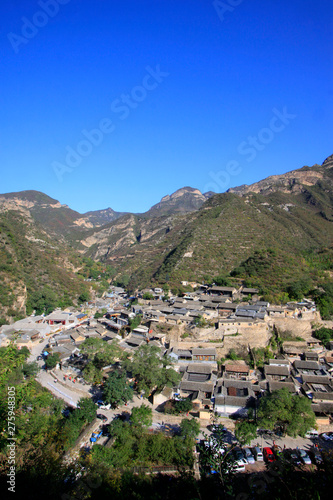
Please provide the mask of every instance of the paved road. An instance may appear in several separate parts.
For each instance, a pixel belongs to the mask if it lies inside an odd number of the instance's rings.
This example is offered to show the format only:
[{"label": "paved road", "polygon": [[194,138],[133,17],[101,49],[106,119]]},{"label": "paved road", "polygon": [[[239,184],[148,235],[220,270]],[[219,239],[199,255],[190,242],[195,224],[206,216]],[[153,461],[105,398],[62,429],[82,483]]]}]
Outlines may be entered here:
[{"label": "paved road", "polygon": [[37,357],[41,355],[49,341],[49,339],[47,338],[30,349],[31,353],[28,359],[29,362],[36,362],[41,369],[37,375],[36,379],[41,385],[49,390],[56,396],[64,400],[68,404],[72,406],[76,406],[78,401],[82,397],[69,388],[63,386],[56,382],[54,377],[49,373],[41,368],[44,364],[44,361],[42,360],[37,361]]}]

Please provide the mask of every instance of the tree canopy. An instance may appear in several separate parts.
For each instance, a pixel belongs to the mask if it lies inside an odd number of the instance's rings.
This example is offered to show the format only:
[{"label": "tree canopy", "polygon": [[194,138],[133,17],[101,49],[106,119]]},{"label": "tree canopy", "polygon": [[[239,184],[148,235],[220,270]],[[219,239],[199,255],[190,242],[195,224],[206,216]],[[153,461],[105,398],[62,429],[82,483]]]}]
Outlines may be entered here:
[{"label": "tree canopy", "polygon": [[135,425],[150,426],[152,422],[152,409],[148,406],[144,404],[143,404],[139,407],[134,407],[131,414],[130,421]]},{"label": "tree canopy", "polygon": [[257,425],[253,423],[247,421],[243,421],[241,422],[237,422],[235,428],[235,436],[241,446],[245,445],[249,445],[253,439],[257,438]]},{"label": "tree canopy", "polygon": [[261,398],[258,411],[258,423],[263,429],[273,430],[280,427],[283,433],[295,437],[298,435],[304,436],[307,431],[315,426],[315,415],[311,407],[311,401],[307,397],[292,394],[285,388],[267,394]]},{"label": "tree canopy", "polygon": [[134,353],[132,361],[127,360],[123,363],[127,370],[131,372],[136,381],[136,387],[139,392],[143,392],[148,395],[155,387],[159,388],[165,386],[172,386],[180,380],[179,374],[172,369],[170,359],[163,357],[162,359],[160,349],[155,346],[151,346],[147,344],[139,347],[139,349]]},{"label": "tree canopy", "polygon": [[110,373],[104,385],[103,394],[104,400],[109,404],[115,406],[121,403],[125,403],[133,398],[133,389],[129,386],[125,372],[120,370],[116,370]]}]

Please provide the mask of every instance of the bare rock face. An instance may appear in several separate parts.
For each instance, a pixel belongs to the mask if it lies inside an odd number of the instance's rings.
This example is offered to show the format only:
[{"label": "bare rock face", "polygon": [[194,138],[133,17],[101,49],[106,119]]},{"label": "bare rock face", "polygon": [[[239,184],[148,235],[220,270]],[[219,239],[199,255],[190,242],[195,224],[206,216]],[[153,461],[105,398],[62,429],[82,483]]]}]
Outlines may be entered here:
[{"label": "bare rock face", "polygon": [[327,167],[329,168],[333,167],[333,155],[330,155],[330,156],[326,158],[322,165],[323,167]]},{"label": "bare rock face", "polygon": [[324,161],[322,165],[315,165],[311,167],[306,166],[300,169],[289,172],[285,174],[269,176],[265,179],[250,185],[244,185],[230,189],[226,192],[234,193],[240,196],[243,196],[249,193],[258,193],[264,195],[268,195],[277,191],[286,193],[297,194],[304,192],[304,186],[313,186],[326,177],[327,169],[333,167],[333,154]]},{"label": "bare rock face", "polygon": [[152,207],[145,215],[147,216],[154,217],[175,213],[185,213],[195,211],[199,209],[209,197],[215,194],[211,192],[203,194],[197,189],[193,188],[187,186],[177,190],[173,194],[162,197],[161,201]]}]

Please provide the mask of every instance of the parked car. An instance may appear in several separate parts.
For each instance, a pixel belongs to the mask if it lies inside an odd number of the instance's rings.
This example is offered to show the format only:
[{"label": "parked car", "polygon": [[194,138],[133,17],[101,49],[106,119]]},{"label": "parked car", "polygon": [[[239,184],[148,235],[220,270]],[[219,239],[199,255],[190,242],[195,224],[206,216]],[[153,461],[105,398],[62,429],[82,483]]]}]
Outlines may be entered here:
[{"label": "parked car", "polygon": [[253,451],[255,458],[255,460],[258,461],[262,462],[264,460],[262,452],[260,448],[259,447],[255,447],[254,446]]},{"label": "parked car", "polygon": [[331,432],[327,432],[329,433],[324,433],[320,434],[320,438],[324,440],[325,441],[333,441],[333,433]]},{"label": "parked car", "polygon": [[267,447],[264,447],[263,450],[263,454],[265,461],[270,463],[275,461],[276,459],[273,453],[271,448]]},{"label": "parked car", "polygon": [[233,455],[235,460],[234,465],[235,463],[235,470],[238,471],[243,471],[245,470],[245,466],[247,462],[245,458],[244,457],[242,450],[238,449],[234,450],[233,451]]},{"label": "parked car", "polygon": [[250,448],[244,448],[243,450],[244,456],[248,463],[250,464],[254,464],[255,462],[255,460]]},{"label": "parked car", "polygon": [[107,422],[108,418],[104,415],[102,414],[97,414],[96,417],[102,420],[104,421],[102,422]]},{"label": "parked car", "polygon": [[323,459],[319,450],[315,447],[310,450],[309,449],[309,454],[312,461],[317,465],[321,464],[323,463]]},{"label": "parked car", "polygon": [[310,458],[306,452],[306,451],[302,449],[298,449],[298,454],[303,463],[309,465],[312,463]]},{"label": "parked car", "polygon": [[301,465],[302,462],[301,461],[299,456],[296,452],[295,450],[286,450],[286,452],[285,454],[290,461],[295,465]]},{"label": "parked car", "polygon": [[319,434],[317,430],[313,429],[310,430],[306,432],[308,433],[305,434],[305,438],[312,439],[318,438],[319,436]]}]

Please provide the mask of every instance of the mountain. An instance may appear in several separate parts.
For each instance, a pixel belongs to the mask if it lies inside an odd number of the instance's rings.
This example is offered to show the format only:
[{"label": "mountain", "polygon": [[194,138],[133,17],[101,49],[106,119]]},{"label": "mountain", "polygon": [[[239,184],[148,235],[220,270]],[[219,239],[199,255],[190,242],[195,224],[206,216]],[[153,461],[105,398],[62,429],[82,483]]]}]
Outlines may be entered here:
[{"label": "mountain", "polygon": [[311,167],[307,166],[281,175],[274,175],[251,185],[244,185],[230,189],[226,192],[237,194],[243,196],[249,193],[259,193],[265,195],[267,195],[277,191],[287,193],[298,194],[302,192],[306,189],[306,186],[313,186],[318,185],[321,181],[328,182],[332,188],[333,180],[330,171],[333,165],[333,155],[325,160],[321,166],[317,164]]},{"label": "mountain", "polygon": [[203,194],[197,189],[189,187],[184,187],[174,192],[173,194],[164,196],[161,201],[150,208],[145,214],[148,217],[158,217],[158,216],[192,212],[198,210],[208,198],[215,194],[212,192],[208,192]]},{"label": "mountain", "polygon": [[[126,215],[131,215],[126,212],[117,212],[110,208],[88,212],[81,214],[71,209],[65,205],[41,192],[30,190],[25,191],[0,194],[0,212],[7,210],[17,210],[26,215],[29,215],[45,229],[50,234],[56,235],[62,239],[66,237],[70,239],[75,235],[78,239],[86,229],[98,228],[116,220]],[[184,187],[171,195],[164,196],[161,201],[144,214],[138,214],[149,218],[168,214],[185,213],[195,211],[214,193],[208,193],[202,194],[199,190],[188,187]]]},{"label": "mountain", "polygon": [[124,212],[117,212],[113,210],[110,206],[109,208],[101,210],[92,211],[84,213],[80,218],[76,220],[76,224],[86,227],[95,227],[102,226],[119,218],[128,213]]},{"label": "mountain", "polygon": [[[91,230],[88,236],[77,242],[79,250],[94,258],[110,264],[115,267],[120,278],[130,276],[133,287],[147,284],[153,280],[157,282],[169,281],[175,283],[181,280],[200,280],[216,276],[221,273],[228,274],[262,251],[274,249],[276,257],[269,257],[266,263],[284,282],[289,282],[311,272],[305,255],[317,254],[310,259],[327,259],[332,249],[333,221],[332,156],[321,165],[306,167],[278,176],[272,176],[251,186],[241,186],[226,193],[210,196],[197,211],[176,212],[178,200],[193,194],[192,188],[186,188],[164,198],[149,211],[141,216],[130,214],[97,230]],[[201,204],[203,195],[194,192]],[[280,286],[280,278],[276,281],[276,289]],[[270,279],[266,269],[266,282]]]},{"label": "mountain", "polygon": [[[59,305],[64,307],[70,304],[82,294],[88,291],[88,286],[76,273],[78,264],[80,265],[78,256],[61,243],[50,237],[28,211],[26,203],[31,203],[30,194],[27,194],[21,206],[22,210],[10,209],[10,203],[0,214],[0,324],[11,318],[18,318],[32,313],[34,308],[53,309]],[[38,196],[41,202],[49,202],[48,197]]]},{"label": "mountain", "polygon": [[173,287],[178,287],[181,280],[199,281],[213,279],[220,274],[234,280],[241,279],[271,294],[277,299],[299,280],[321,287],[324,279],[329,279],[333,272],[333,156],[329,156],[322,165],[306,166],[278,176],[271,176],[250,186],[240,186],[222,194],[204,193],[187,186],[166,197],[144,214],[119,213],[109,209],[81,214],[40,192],[30,191],[0,195],[0,303],[4,307],[1,316],[14,316],[24,311],[35,300],[44,300],[37,295],[55,293],[65,302],[76,298],[86,290],[81,276],[86,276],[85,262],[96,261],[94,274],[114,277],[114,281],[128,285],[131,290],[154,283],[168,283]]}]

